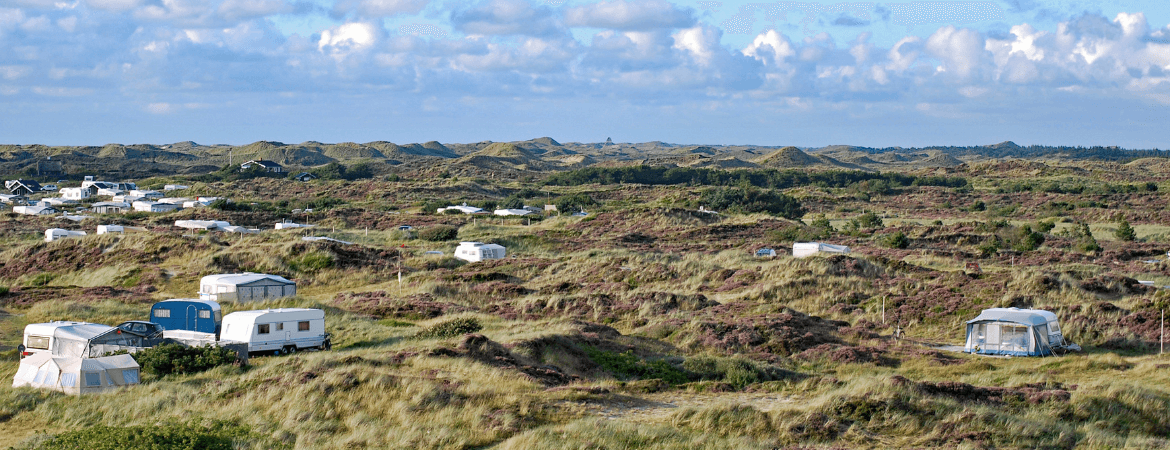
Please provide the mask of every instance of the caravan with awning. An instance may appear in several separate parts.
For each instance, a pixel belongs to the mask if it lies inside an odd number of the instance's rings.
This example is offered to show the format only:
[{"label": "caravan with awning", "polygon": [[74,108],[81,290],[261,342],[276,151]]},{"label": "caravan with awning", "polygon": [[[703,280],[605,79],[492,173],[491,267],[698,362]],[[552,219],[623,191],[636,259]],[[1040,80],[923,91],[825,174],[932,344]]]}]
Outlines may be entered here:
[{"label": "caravan with awning", "polygon": [[1020,356],[1045,356],[1053,354],[1053,350],[1066,347],[1056,315],[1049,311],[1012,308],[994,308],[984,310],[978,317],[967,322],[967,336],[964,351],[969,353]]}]

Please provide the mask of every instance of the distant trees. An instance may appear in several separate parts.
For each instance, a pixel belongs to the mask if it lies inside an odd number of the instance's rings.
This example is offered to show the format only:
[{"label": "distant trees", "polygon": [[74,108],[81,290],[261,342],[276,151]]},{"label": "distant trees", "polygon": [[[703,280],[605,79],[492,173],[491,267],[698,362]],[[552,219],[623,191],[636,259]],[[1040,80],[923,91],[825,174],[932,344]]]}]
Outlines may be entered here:
[{"label": "distant trees", "polygon": [[[374,171],[372,166],[366,162],[361,162],[348,166],[343,165],[337,162],[332,162],[328,164],[308,170],[320,179],[331,180],[354,180],[374,177]],[[293,173],[288,176],[293,176]]]},{"label": "distant trees", "polygon": [[704,191],[699,201],[717,211],[726,211],[740,213],[767,213],[795,220],[803,216],[805,212],[801,204],[794,198],[771,189],[761,189],[737,187],[733,188],[715,188]]},{"label": "distant trees", "polygon": [[725,170],[702,168],[671,168],[641,165],[637,166],[610,168],[606,167],[590,167],[551,175],[544,182],[548,185],[573,186],[592,183],[605,184],[633,183],[657,185],[726,186],[749,186],[772,189],[786,189],[794,187],[812,185],[827,187],[847,187],[865,181],[871,182],[860,188],[863,192],[880,194],[892,192],[894,188],[905,186],[939,186],[959,188],[968,186],[967,179],[960,177],[918,176],[895,173],[879,173],[860,171],[837,171],[811,172],[796,170],[761,169],[757,170]]}]

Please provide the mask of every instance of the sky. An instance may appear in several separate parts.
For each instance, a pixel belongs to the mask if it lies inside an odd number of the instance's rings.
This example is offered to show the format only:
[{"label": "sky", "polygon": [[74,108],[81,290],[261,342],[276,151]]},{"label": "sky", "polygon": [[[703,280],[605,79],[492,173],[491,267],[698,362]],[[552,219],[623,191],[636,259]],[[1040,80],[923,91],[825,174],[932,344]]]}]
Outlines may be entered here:
[{"label": "sky", "polygon": [[992,144],[1009,140],[1021,145],[1111,146],[1170,149],[1170,2],[1047,0],[848,2],[603,0],[0,0],[0,144],[85,145],[192,142],[240,145],[262,140],[285,142],[445,142],[515,141],[547,136],[563,142],[667,142],[685,144],[907,147]]}]

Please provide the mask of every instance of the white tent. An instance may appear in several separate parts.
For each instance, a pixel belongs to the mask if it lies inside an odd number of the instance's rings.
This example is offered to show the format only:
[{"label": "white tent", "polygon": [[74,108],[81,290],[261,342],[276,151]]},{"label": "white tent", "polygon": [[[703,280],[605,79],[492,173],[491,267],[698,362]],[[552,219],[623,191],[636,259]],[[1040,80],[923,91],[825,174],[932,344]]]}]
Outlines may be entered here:
[{"label": "white tent", "polygon": [[506,255],[506,248],[497,244],[487,244],[479,242],[461,242],[459,246],[455,249],[454,256],[459,259],[474,262],[493,259],[503,259]]},{"label": "white tent", "polygon": [[826,253],[843,254],[851,252],[848,246],[829,244],[817,242],[798,243],[793,243],[793,257],[802,257],[811,256],[820,253]]},{"label": "white tent", "polygon": [[73,395],[96,393],[140,383],[139,364],[128,354],[94,358],[68,357],[56,357],[48,353],[38,353],[22,359],[13,381],[12,387],[29,387],[54,390]]},{"label": "white tent", "polygon": [[276,275],[252,273],[244,273],[240,274],[222,274],[205,276],[200,281],[200,299],[216,301],[233,301],[246,302],[292,296],[296,295],[296,284],[292,281]]}]

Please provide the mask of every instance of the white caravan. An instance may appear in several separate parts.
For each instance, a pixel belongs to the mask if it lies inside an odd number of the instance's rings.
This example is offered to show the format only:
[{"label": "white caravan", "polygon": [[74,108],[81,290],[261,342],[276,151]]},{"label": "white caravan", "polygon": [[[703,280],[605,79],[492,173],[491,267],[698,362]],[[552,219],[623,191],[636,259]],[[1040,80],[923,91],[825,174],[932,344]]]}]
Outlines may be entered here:
[{"label": "white caravan", "polygon": [[324,311],[317,309],[295,308],[259,310],[233,312],[223,317],[220,339],[224,341],[235,341],[248,343],[248,353],[271,352],[275,354],[290,353],[304,349],[314,348],[324,350],[331,348],[331,335],[325,332]]}]

